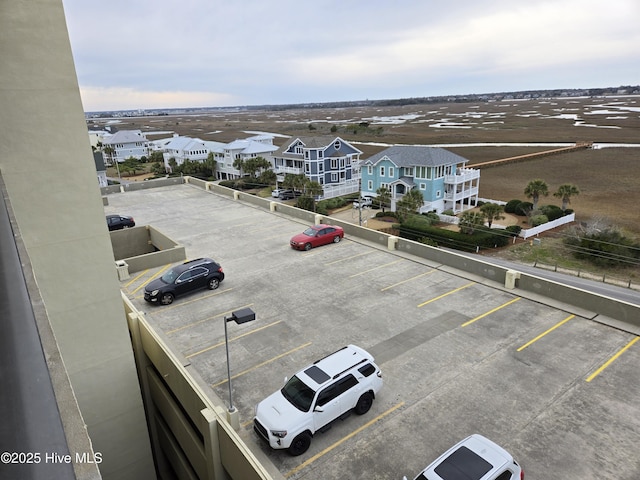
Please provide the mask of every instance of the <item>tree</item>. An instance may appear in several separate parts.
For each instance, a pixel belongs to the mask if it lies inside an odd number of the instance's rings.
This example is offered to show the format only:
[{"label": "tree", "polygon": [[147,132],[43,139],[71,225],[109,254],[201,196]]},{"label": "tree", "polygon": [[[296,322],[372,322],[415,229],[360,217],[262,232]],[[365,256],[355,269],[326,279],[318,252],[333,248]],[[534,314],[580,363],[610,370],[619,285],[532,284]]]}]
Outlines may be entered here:
[{"label": "tree", "polygon": [[385,211],[385,207],[387,203],[391,200],[391,193],[388,188],[384,187],[380,187],[376,190],[377,200],[379,203],[380,209],[381,207],[383,214]]},{"label": "tree", "polygon": [[570,198],[573,196],[577,196],[580,192],[577,186],[570,184],[563,184],[559,186],[557,191],[553,195],[558,198],[562,198],[562,206],[561,208],[563,212],[566,210],[568,204],[570,204]]},{"label": "tree", "polygon": [[310,210],[314,212],[316,211],[316,206],[315,197],[320,196],[324,192],[323,188],[321,184],[315,181],[306,181],[304,187],[304,194],[299,199],[297,203],[300,208],[307,208],[307,206],[311,206]]},{"label": "tree", "polygon": [[477,228],[484,225],[485,218],[482,213],[470,211],[469,210],[462,213],[460,217],[459,224],[460,232],[466,234],[472,235]]},{"label": "tree", "polygon": [[113,155],[115,152],[114,148],[109,145],[105,146],[102,151],[107,155],[107,162],[109,165],[113,165],[114,160],[113,159]]},{"label": "tree", "polygon": [[396,212],[399,217],[401,222],[405,220],[410,213],[416,213],[423,204],[424,200],[422,193],[418,190],[412,189],[403,196],[401,200],[396,203]]},{"label": "tree", "polygon": [[252,177],[256,177],[256,172],[259,170],[265,170],[271,168],[271,163],[263,157],[259,156],[254,158],[250,158],[246,160],[242,163],[242,169],[248,174]]},{"label": "tree", "polygon": [[177,162],[174,156],[168,159],[168,164],[171,171],[177,173],[176,170],[177,166]]},{"label": "tree", "polygon": [[494,220],[500,220],[505,218],[502,214],[504,210],[503,206],[493,203],[486,203],[480,207],[480,210],[484,216],[490,229]]},{"label": "tree", "polygon": [[213,152],[209,152],[207,159],[203,162],[206,168],[210,171],[212,179],[216,177],[217,163],[215,156]]},{"label": "tree", "polygon": [[548,196],[549,193],[548,186],[542,179],[536,179],[529,182],[524,191],[527,198],[532,198],[533,205],[533,209],[535,210],[540,196]]},{"label": "tree", "polygon": [[242,177],[243,176],[244,162],[242,158],[236,158],[233,163],[233,167],[240,172],[240,176]]}]

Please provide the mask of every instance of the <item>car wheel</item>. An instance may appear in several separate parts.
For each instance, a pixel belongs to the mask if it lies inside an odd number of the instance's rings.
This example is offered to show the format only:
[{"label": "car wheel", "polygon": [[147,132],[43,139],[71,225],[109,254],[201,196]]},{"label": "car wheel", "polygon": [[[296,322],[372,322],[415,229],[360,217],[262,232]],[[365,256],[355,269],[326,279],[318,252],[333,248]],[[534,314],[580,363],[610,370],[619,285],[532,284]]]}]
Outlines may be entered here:
[{"label": "car wheel", "polygon": [[338,235],[336,235],[333,239],[333,243],[339,243],[341,239],[342,238]]},{"label": "car wheel", "polygon": [[305,252],[306,251],[309,251],[312,247],[313,246],[309,243],[306,243],[304,247]]},{"label": "car wheel", "polygon": [[220,280],[218,278],[214,277],[208,281],[208,287],[210,290],[214,290],[218,288],[220,284]]},{"label": "car wheel", "polygon": [[163,305],[168,305],[172,303],[174,299],[175,298],[173,294],[169,292],[165,292],[167,293],[162,293],[160,297],[160,303]]},{"label": "car wheel", "polygon": [[373,395],[369,392],[362,395],[359,399],[354,409],[355,413],[359,415],[362,415],[368,412],[372,405],[373,401]]},{"label": "car wheel", "polygon": [[297,456],[305,453],[308,449],[310,445],[311,441],[311,437],[308,432],[304,432],[295,437],[288,449],[288,452],[293,456]]}]

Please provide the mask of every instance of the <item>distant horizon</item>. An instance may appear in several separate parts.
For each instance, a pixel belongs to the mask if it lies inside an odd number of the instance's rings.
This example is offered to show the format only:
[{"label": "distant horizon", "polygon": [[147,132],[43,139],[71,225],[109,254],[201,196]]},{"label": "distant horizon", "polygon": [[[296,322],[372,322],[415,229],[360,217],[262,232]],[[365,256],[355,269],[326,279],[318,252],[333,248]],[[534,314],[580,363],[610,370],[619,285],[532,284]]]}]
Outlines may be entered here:
[{"label": "distant horizon", "polygon": [[[532,94],[539,95],[547,92],[568,93],[572,92],[581,93],[582,95],[569,96],[576,98],[584,95],[588,97],[600,95],[607,96],[640,96],[640,84],[636,85],[624,85],[601,87],[532,89],[508,91],[501,91],[478,93],[453,94],[401,97],[397,97],[378,99],[339,100],[320,102],[276,103],[213,106],[208,105],[173,107],[146,107],[84,111],[85,115],[118,112],[135,112],[183,110],[213,110],[246,109],[275,108],[281,107],[298,108],[313,106],[315,108],[329,107],[333,105],[347,106],[351,104],[378,104],[386,102],[407,102],[402,105],[408,105],[415,100],[415,104],[434,103],[453,98],[462,99],[471,97],[476,100],[483,100],[477,97],[489,97]],[[630,89],[633,93],[619,94],[615,92],[624,89]],[[599,94],[593,93],[589,94],[584,92],[595,91],[603,91]],[[561,98],[554,95],[547,98]],[[528,100],[533,98],[525,98]]]}]

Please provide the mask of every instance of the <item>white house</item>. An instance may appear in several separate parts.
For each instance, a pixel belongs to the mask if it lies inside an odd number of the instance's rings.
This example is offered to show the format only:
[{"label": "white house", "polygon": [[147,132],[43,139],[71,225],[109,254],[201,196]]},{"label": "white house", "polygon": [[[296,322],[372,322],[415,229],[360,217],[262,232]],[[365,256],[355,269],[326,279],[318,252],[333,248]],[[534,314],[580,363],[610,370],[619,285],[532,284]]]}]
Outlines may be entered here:
[{"label": "white house", "polygon": [[233,166],[235,160],[245,160],[253,158],[261,157],[267,160],[273,165],[273,153],[279,148],[273,144],[273,137],[269,135],[258,135],[244,139],[237,139],[229,143],[220,145],[214,152],[218,161],[217,172],[217,178],[221,180],[234,179],[241,177],[241,172]]},{"label": "white house", "polygon": [[106,165],[113,165],[116,160],[119,164],[123,162],[128,158],[133,157],[137,159],[149,155],[149,141],[140,130],[124,130],[115,132],[112,136],[104,136],[103,141],[103,151]]},{"label": "white house", "polygon": [[208,157],[209,149],[204,141],[198,138],[185,137],[174,134],[174,136],[165,143],[163,155],[165,170],[171,171],[170,159],[174,159],[177,166],[182,165],[187,160],[200,162],[204,162]]}]

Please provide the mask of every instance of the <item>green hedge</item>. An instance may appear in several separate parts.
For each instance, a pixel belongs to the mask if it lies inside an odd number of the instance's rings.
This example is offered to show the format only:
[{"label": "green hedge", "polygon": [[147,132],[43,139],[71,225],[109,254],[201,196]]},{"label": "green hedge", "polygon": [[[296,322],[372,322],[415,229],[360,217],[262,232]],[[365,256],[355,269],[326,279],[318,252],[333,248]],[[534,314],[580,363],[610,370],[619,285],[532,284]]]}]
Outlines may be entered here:
[{"label": "green hedge", "polygon": [[490,248],[506,246],[509,242],[510,236],[503,231],[490,229],[483,227],[479,228],[471,235],[465,234],[455,231],[447,230],[431,226],[418,228],[414,225],[410,226],[406,224],[399,225],[399,232],[401,237],[429,244],[461,250],[468,251],[475,251],[477,247],[484,248]]}]

